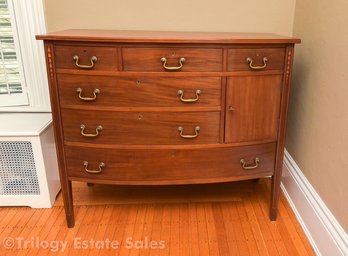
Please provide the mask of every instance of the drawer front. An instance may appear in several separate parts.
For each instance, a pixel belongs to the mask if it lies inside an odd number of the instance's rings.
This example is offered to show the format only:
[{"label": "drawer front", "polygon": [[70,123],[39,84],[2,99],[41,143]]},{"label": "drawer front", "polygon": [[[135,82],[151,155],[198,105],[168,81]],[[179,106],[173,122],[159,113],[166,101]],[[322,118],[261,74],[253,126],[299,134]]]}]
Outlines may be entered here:
[{"label": "drawer front", "polygon": [[[64,135],[66,141],[107,144],[135,144],[140,145],[163,144],[186,145],[194,144],[219,143],[220,116],[220,111],[208,112],[140,112],[128,111],[122,112],[100,111],[95,111],[73,110],[63,109],[62,112]],[[82,130],[87,136],[81,135]],[[83,130],[81,127],[81,124],[85,126]],[[88,136],[97,134],[97,136]],[[103,127],[98,129],[98,126]]]},{"label": "drawer front", "polygon": [[[188,77],[184,78],[164,77],[117,77],[95,76],[87,76],[59,74],[57,78],[60,96],[60,101],[62,106],[69,105],[111,106],[118,107],[175,107],[210,106],[217,106],[221,105],[221,77]],[[93,95],[97,89],[99,93]]]},{"label": "drawer front", "polygon": [[[103,47],[81,46],[75,46],[55,45],[55,58],[56,68],[61,69],[87,70],[112,71],[116,71],[118,66],[117,61],[117,49],[112,47]],[[76,55],[79,59],[77,61]],[[96,59],[92,58],[96,57]]]},{"label": "drawer front", "polygon": [[[118,150],[71,147],[65,149],[68,176],[80,178],[88,180],[89,179],[112,182],[123,182],[143,184],[160,184],[180,182],[181,183],[195,183],[214,182],[222,179],[229,180],[234,180],[252,178],[266,176],[272,174],[274,170],[275,148],[275,143],[261,145],[226,148],[203,149],[147,150]],[[101,173],[90,173],[86,171],[99,171],[100,166]],[[104,167],[99,165],[103,162]]]},{"label": "drawer front", "polygon": [[234,49],[228,49],[228,71],[249,71],[272,70],[283,70],[284,66],[284,62],[285,48],[251,48],[243,49],[238,48]]},{"label": "drawer front", "polygon": [[[222,71],[222,49],[189,48],[122,48],[123,56],[123,69],[126,71],[146,71],[161,72],[159,71],[168,72],[172,71],[187,72],[195,72]],[[164,67],[164,61],[166,67]]]}]

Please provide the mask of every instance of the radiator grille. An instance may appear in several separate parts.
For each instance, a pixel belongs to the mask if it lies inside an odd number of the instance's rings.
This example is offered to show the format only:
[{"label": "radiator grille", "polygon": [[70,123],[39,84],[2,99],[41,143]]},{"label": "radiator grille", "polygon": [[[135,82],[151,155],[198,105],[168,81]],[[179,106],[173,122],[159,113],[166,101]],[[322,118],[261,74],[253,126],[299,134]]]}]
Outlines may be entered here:
[{"label": "radiator grille", "polygon": [[23,141],[22,142],[18,141],[13,142],[9,141],[4,142],[0,142],[0,195],[39,195],[40,191],[34,158],[32,146],[31,142]]}]

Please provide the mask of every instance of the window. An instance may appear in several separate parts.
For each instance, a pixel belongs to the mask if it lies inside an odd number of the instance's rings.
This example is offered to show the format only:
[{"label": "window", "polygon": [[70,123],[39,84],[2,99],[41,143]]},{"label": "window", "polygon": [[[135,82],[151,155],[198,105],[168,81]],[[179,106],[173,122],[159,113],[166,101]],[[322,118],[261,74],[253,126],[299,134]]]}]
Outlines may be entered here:
[{"label": "window", "polygon": [[0,0],[0,62],[0,112],[50,112],[50,105],[44,51],[43,46],[43,42],[35,40],[35,35],[46,33],[44,13],[43,0]]},{"label": "window", "polygon": [[17,30],[15,20],[11,14],[11,11],[7,0],[0,0],[0,106],[28,105],[28,99],[25,87],[25,81],[21,63],[21,57],[20,50],[18,46],[18,39],[16,35]]}]

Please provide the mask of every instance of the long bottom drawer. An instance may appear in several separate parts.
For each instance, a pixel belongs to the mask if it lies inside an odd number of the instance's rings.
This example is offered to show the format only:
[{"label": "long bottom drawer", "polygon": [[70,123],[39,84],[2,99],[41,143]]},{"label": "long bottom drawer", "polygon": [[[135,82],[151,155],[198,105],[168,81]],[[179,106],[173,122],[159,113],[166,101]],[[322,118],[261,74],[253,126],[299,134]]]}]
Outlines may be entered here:
[{"label": "long bottom drawer", "polygon": [[269,143],[260,145],[236,147],[225,147],[205,149],[162,149],[130,150],[112,149],[86,148],[67,146],[65,150],[67,169],[69,179],[100,183],[121,184],[176,184],[217,182],[250,179],[270,175],[274,172],[275,149],[276,143]]}]

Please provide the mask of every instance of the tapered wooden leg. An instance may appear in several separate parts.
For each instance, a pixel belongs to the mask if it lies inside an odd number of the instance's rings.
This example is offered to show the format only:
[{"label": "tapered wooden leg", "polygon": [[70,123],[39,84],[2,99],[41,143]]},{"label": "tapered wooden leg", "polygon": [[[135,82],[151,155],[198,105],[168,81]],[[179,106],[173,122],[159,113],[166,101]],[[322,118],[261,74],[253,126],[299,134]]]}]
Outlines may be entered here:
[{"label": "tapered wooden leg", "polygon": [[278,205],[279,198],[280,192],[280,187],[281,175],[281,171],[279,176],[279,173],[275,174],[272,178],[271,191],[271,195],[270,214],[270,219],[271,221],[275,221],[277,219]]},{"label": "tapered wooden leg", "polygon": [[[74,227],[75,223],[74,212],[73,204],[72,189],[72,182],[68,180],[65,185],[62,183],[62,195],[64,203],[65,212],[68,229]],[[63,188],[63,185],[64,186],[66,187]]]},{"label": "tapered wooden leg", "polygon": [[275,169],[273,177],[272,175],[271,192],[270,215],[270,217],[271,221],[275,221],[277,217],[278,205],[279,198],[280,194],[280,185],[282,177],[283,162],[284,154],[284,148],[282,145],[278,150],[277,152],[275,164]]},{"label": "tapered wooden leg", "polygon": [[288,105],[290,94],[290,86],[291,70],[293,59],[293,46],[289,46],[286,50],[286,59],[285,57],[286,65],[286,71],[284,75],[282,93],[281,107],[281,111],[279,123],[278,136],[278,141],[276,151],[275,167],[275,171],[272,180],[271,194],[270,215],[270,220],[275,221],[277,217],[278,204],[280,193],[280,184],[282,176],[283,160],[284,156],[284,152],[286,133],[286,127],[288,112]]}]

